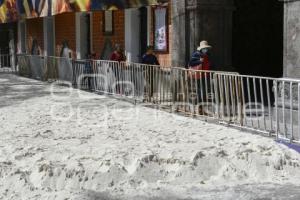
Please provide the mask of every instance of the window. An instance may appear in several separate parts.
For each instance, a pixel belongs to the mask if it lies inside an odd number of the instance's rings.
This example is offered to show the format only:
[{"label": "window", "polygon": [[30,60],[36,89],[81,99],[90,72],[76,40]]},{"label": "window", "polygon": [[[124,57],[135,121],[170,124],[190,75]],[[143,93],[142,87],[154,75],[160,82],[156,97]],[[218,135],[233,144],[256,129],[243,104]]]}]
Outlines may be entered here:
[{"label": "window", "polygon": [[114,24],[113,11],[104,11],[103,14],[103,33],[106,35],[113,35],[114,30],[114,26],[113,26]]}]

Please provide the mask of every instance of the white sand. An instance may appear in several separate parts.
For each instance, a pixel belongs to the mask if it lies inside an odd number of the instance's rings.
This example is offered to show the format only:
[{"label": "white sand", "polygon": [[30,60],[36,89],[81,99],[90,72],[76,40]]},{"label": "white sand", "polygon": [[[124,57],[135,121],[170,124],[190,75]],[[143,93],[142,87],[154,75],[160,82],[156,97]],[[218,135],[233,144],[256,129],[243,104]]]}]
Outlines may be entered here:
[{"label": "white sand", "polygon": [[52,87],[47,84],[6,74],[0,74],[0,199],[62,199],[207,199],[257,199],[261,198],[288,199],[300,199],[300,157],[298,153],[276,143],[272,139],[246,133],[233,129],[140,106],[135,106],[130,103],[92,94],[81,92],[58,86],[54,87],[55,95],[51,94]]}]

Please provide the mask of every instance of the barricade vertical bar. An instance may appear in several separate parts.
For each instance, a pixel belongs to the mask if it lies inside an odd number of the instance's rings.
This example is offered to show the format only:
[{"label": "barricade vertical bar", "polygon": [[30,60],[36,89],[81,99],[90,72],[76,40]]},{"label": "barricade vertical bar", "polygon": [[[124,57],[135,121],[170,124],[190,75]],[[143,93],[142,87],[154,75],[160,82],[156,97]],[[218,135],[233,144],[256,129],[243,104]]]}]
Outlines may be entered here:
[{"label": "barricade vertical bar", "polygon": [[[201,79],[196,81],[195,82],[195,89],[196,97],[195,97],[197,104],[196,109],[197,107],[196,113],[199,115],[201,115],[200,111],[201,107],[202,106],[200,101],[201,101],[199,97],[200,96],[199,92],[200,90],[198,82],[202,80]],[[200,78],[201,74],[198,73],[201,73],[196,71],[194,75],[195,77],[199,76]]]},{"label": "barricade vertical bar", "polygon": [[[258,119],[258,115],[259,117],[258,112],[258,102],[257,93],[256,82],[256,78],[252,78],[253,80],[254,95],[255,101],[255,107],[256,119]],[[258,120],[256,120],[257,122],[257,128],[260,128],[260,121]]]},{"label": "barricade vertical bar", "polygon": [[219,83],[218,78],[219,78],[217,74],[215,74],[213,75],[214,83],[214,90],[215,104],[216,108],[215,115],[219,120],[220,117],[220,109],[219,92],[218,87]]},{"label": "barricade vertical bar", "polygon": [[136,64],[135,63],[131,63],[132,72],[131,75],[132,82],[134,86],[134,90],[133,97],[135,99],[137,95],[137,91],[136,76]]},{"label": "barricade vertical bar", "polygon": [[95,67],[95,61],[93,60],[91,61],[92,73],[92,78],[93,82],[92,80],[93,86],[93,90],[95,93],[96,89],[96,75],[97,73]]},{"label": "barricade vertical bar", "polygon": [[162,74],[160,69],[157,65],[156,67],[158,75],[158,79],[156,81],[156,91],[159,95],[159,99],[158,100],[160,105],[163,101],[163,88],[161,83],[162,79]]},{"label": "barricade vertical bar", "polygon": [[209,103],[208,100],[209,102],[208,96],[209,98],[208,94],[209,96],[208,92],[209,93],[208,87],[208,83],[207,76],[207,74],[208,76],[207,71],[204,71],[205,85],[205,90],[206,104],[206,108],[209,109]]},{"label": "barricade vertical bar", "polygon": [[276,80],[274,80],[274,85],[273,83],[275,90],[274,88],[275,92],[274,90],[275,96],[275,111],[276,131],[275,131],[277,139],[279,138],[279,128],[280,130],[279,124],[279,120],[278,113],[279,115],[278,108],[278,103],[279,105],[278,98],[278,84]]},{"label": "barricade vertical bar", "polygon": [[293,82],[290,82],[290,95],[289,93],[290,101],[290,121],[291,137],[291,141],[294,140],[293,124]]},{"label": "barricade vertical bar", "polygon": [[300,83],[298,83],[298,87],[297,91],[298,95],[298,138],[297,138],[299,142],[300,138]]},{"label": "barricade vertical bar", "polygon": [[245,113],[245,104],[246,106],[245,100],[245,96],[244,85],[244,81],[243,77],[240,77],[239,81],[241,82],[241,89],[242,101],[241,110],[242,108],[241,115],[243,116],[240,116],[244,119],[241,120],[244,126],[244,123],[246,127],[247,126],[246,121],[246,117],[247,117]]},{"label": "barricade vertical bar", "polygon": [[182,75],[180,74],[183,72],[177,69],[174,69],[174,80],[175,92],[176,96],[174,96],[174,105],[175,105],[174,109],[177,113],[178,111],[178,103],[180,100],[180,83]]},{"label": "barricade vertical bar", "polygon": [[175,100],[176,108],[176,112],[180,111],[179,110],[179,106],[178,104],[182,101],[180,96],[181,94],[181,80],[183,77],[182,70],[178,70],[177,68],[176,73],[176,77],[174,77],[176,81],[176,93]]},{"label": "barricade vertical bar", "polygon": [[199,70],[200,75],[199,73],[200,77],[199,81],[200,83],[200,94],[201,98],[200,102],[201,100],[200,106],[201,104],[201,111],[202,111],[201,115],[203,115],[203,109],[204,95],[204,91],[203,90],[205,89],[203,81],[203,73],[200,71]]},{"label": "barricade vertical bar", "polygon": [[171,91],[173,96],[172,97],[171,108],[171,112],[174,112],[176,110],[175,107],[175,102],[177,94],[177,85],[175,81],[175,74],[177,73],[175,68],[172,67],[171,70]]},{"label": "barricade vertical bar", "polygon": [[183,83],[182,84],[184,85],[186,93],[185,91],[185,94],[183,98],[184,98],[184,106],[183,104],[184,108],[184,112],[187,112],[187,105],[190,105],[188,104],[189,94],[189,88],[188,83],[189,85],[189,79],[187,71],[183,71],[185,72],[184,74],[185,78]]},{"label": "barricade vertical bar", "polygon": [[215,99],[215,92],[213,88],[214,88],[213,75],[211,71],[209,74],[210,79],[209,77],[210,86],[209,84],[210,88],[210,92],[209,96],[210,94],[211,104],[211,113],[213,113],[212,118],[214,115],[215,111],[214,107]]},{"label": "barricade vertical bar", "polygon": [[264,131],[266,131],[266,122],[265,113],[264,96],[263,91],[262,80],[260,77],[259,81],[260,87],[260,92],[261,102],[262,108],[263,122],[264,120],[263,125]]},{"label": "barricade vertical bar", "polygon": [[231,120],[231,115],[230,106],[229,97],[229,93],[228,88],[229,90],[228,86],[229,88],[228,83],[228,78],[227,74],[226,77],[224,74],[224,78],[225,94],[225,101],[227,113],[228,118],[227,122],[228,120],[228,124]]},{"label": "barricade vertical bar", "polygon": [[188,97],[189,104],[187,105],[189,105],[189,109],[191,113],[191,115],[195,115],[196,114],[195,112],[195,108],[197,103],[200,104],[198,103],[200,102],[195,102],[195,92],[197,95],[197,91],[195,91],[194,86],[196,83],[197,85],[197,80],[194,78],[192,77],[196,77],[197,71],[189,71],[189,80],[190,78],[188,89],[189,87],[190,95]]},{"label": "barricade vertical bar", "polygon": [[155,88],[155,93],[157,93],[156,98],[157,96],[157,103],[160,104],[161,102],[162,97],[161,95],[161,91],[162,93],[160,85],[161,77],[159,66],[155,66],[156,75]]},{"label": "barricade vertical bar", "polygon": [[219,74],[219,81],[220,87],[219,85],[220,91],[220,95],[221,99],[220,97],[221,103],[221,108],[222,120],[225,120],[225,99],[224,95],[225,95],[224,89],[225,91],[224,84],[224,80],[223,82],[224,76],[224,75]]},{"label": "barricade vertical bar", "polygon": [[285,88],[285,81],[282,82],[281,94],[282,96],[281,95],[282,99],[282,108],[283,124],[283,133],[285,138],[287,138],[286,126],[285,111],[285,90],[284,92]]},{"label": "barricade vertical bar", "polygon": [[161,98],[162,98],[160,89],[158,88],[160,88],[159,83],[160,85],[161,76],[159,68],[156,66],[154,66],[156,73],[156,80],[154,81],[155,83],[155,88],[154,90],[157,95],[157,103],[160,104],[161,102]]},{"label": "barricade vertical bar", "polygon": [[161,98],[161,104],[167,103],[166,102],[166,95],[165,97],[166,91],[166,86],[164,81],[166,77],[166,76],[162,68],[160,67],[159,66],[159,70],[160,76],[161,78],[159,79],[158,90],[159,90],[161,95],[160,100]]},{"label": "barricade vertical bar", "polygon": [[152,90],[153,86],[153,78],[154,76],[153,72],[153,68],[151,66],[147,66],[148,70],[148,84],[149,82],[148,91],[149,89],[148,94],[149,98],[149,102],[153,102],[153,96],[152,92],[153,88]]},{"label": "barricade vertical bar", "polygon": [[273,119],[271,111],[271,104],[270,95],[270,91],[269,80],[266,80],[267,86],[267,91],[268,105],[269,118],[270,122],[270,131],[274,130],[273,129]]},{"label": "barricade vertical bar", "polygon": [[238,114],[237,112],[237,120],[240,126],[242,126],[242,123],[241,118],[242,120],[241,113],[241,96],[239,86],[238,77],[236,76],[234,76],[234,85],[235,89],[236,97],[235,101],[236,99],[237,110]]},{"label": "barricade vertical bar", "polygon": [[229,91],[230,95],[229,98],[230,106],[230,107],[232,111],[231,115],[232,113],[231,121],[232,119],[235,124],[236,120],[236,107],[234,95],[234,90],[232,82],[233,82],[232,77],[231,75],[228,76],[229,80],[229,87],[230,93]]},{"label": "barricade vertical bar", "polygon": [[153,99],[152,101],[154,105],[155,104],[157,103],[158,95],[156,89],[156,82],[157,78],[156,67],[153,65],[151,65],[152,70],[152,74],[153,78],[152,79],[152,85],[151,83],[152,89],[151,91]]},{"label": "barricade vertical bar", "polygon": [[252,99],[251,101],[250,88],[250,86],[249,77],[247,77],[247,83],[248,97],[248,103],[249,107],[250,117],[252,128],[254,125],[252,115],[252,107],[251,103]]}]

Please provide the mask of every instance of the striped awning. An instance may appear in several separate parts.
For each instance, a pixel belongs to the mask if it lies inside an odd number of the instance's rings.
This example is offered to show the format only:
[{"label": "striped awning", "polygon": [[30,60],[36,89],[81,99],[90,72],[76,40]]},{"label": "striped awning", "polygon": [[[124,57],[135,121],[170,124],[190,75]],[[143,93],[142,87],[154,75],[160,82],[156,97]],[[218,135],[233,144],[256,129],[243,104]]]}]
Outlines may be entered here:
[{"label": "striped awning", "polygon": [[154,5],[158,5],[166,2],[169,0],[0,0],[0,23],[12,22],[20,19],[29,18],[43,17],[50,16],[67,12],[81,12],[85,11],[108,10],[113,10]]}]

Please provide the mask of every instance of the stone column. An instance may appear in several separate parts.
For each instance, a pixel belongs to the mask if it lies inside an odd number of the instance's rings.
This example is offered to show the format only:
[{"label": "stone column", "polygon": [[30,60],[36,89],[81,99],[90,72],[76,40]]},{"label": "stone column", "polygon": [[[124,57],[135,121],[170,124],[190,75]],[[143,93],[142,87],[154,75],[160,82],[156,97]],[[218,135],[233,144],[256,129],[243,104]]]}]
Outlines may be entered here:
[{"label": "stone column", "polygon": [[212,52],[212,60],[214,64],[216,70],[231,70],[232,68],[232,13],[234,9],[233,0],[186,0],[187,26],[186,35],[187,51],[187,55],[190,56],[192,52],[196,49],[199,44],[201,40],[207,40],[213,47]]},{"label": "stone column", "polygon": [[186,46],[185,41],[186,35],[185,37],[186,27],[185,29],[186,24],[185,5],[185,0],[171,0],[171,17],[172,23],[171,21],[172,27],[172,46],[171,44],[172,66],[175,67],[184,67],[186,63],[185,61],[186,59]]},{"label": "stone column", "polygon": [[55,54],[55,45],[54,28],[54,17],[52,16],[50,17],[44,17],[43,20],[44,44],[44,55],[47,56],[54,56]]},{"label": "stone column", "polygon": [[284,3],[284,69],[283,76],[285,77],[296,78],[300,78],[300,14],[299,16],[300,10],[300,1],[288,1]]}]

